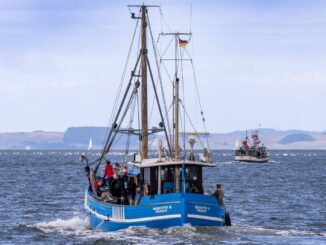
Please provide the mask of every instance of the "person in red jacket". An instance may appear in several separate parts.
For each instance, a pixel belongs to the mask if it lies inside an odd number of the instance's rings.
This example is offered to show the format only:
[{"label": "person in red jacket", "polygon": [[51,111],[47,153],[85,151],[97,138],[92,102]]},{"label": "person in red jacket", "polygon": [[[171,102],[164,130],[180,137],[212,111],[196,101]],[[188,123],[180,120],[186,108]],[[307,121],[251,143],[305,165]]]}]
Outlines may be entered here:
[{"label": "person in red jacket", "polygon": [[100,176],[97,176],[97,177],[93,184],[94,189],[95,191],[98,187],[98,186],[102,185],[100,183],[102,180]]},{"label": "person in red jacket", "polygon": [[107,159],[106,164],[104,171],[104,177],[106,180],[106,182],[107,180],[110,184],[113,177],[114,174],[112,166],[109,160],[108,161]]}]

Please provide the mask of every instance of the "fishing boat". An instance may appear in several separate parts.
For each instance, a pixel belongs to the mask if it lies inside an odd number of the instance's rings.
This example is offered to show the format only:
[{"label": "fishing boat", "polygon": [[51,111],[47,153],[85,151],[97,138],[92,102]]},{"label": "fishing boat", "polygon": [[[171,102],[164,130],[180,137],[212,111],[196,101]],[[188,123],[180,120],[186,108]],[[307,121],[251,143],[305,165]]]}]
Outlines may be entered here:
[{"label": "fishing boat", "polygon": [[269,158],[269,153],[267,149],[264,145],[260,145],[261,141],[258,134],[258,130],[255,130],[252,134],[252,144],[251,144],[246,130],[246,137],[242,140],[242,144],[239,148],[236,143],[235,157],[235,161],[244,162],[268,162]]},{"label": "fishing boat", "polygon": [[[86,161],[85,173],[88,178],[89,184],[85,191],[84,207],[92,228],[107,231],[112,231],[134,226],[145,226],[155,228],[165,228],[189,224],[197,226],[222,226],[231,225],[231,220],[223,202],[219,202],[216,197],[207,193],[203,186],[203,168],[213,168],[212,153],[207,142],[203,144],[204,140],[208,141],[208,134],[205,129],[201,132],[192,126],[191,131],[186,131],[186,125],[194,125],[188,122],[188,114],[185,107],[185,96],[181,89],[185,87],[183,76],[182,62],[191,58],[185,59],[182,54],[187,54],[186,46],[190,40],[191,32],[160,33],[159,38],[170,38],[174,44],[174,59],[164,59],[163,55],[159,52],[153,37],[150,20],[148,15],[149,9],[160,8],[153,5],[128,5],[129,9],[136,9],[138,14],[131,12],[131,17],[136,23],[132,44],[139,26],[140,44],[130,76],[126,81],[124,92],[118,92],[105,142],[99,158],[90,164],[85,156],[81,154],[81,161]],[[110,165],[109,159],[115,141],[119,139],[121,135],[126,135],[126,149],[125,153],[118,162],[113,164],[113,176],[108,179],[102,188],[101,196],[97,194],[98,186],[95,190],[94,183],[101,175],[99,170],[102,163]],[[151,84],[152,90],[153,110],[157,115],[157,126],[149,127],[148,104],[149,93],[148,88]],[[164,78],[159,65],[172,60],[174,71],[172,79],[167,83],[163,83]],[[139,139],[139,152],[130,152],[131,136]],[[171,86],[171,107],[166,106],[168,100],[164,95],[168,90],[163,85]],[[147,38],[151,40],[153,56],[155,61],[155,65],[151,65]],[[198,154],[199,147],[193,148],[197,141],[201,143],[202,153]],[[199,114],[205,126],[202,108]],[[154,66],[156,74],[154,79]]]}]

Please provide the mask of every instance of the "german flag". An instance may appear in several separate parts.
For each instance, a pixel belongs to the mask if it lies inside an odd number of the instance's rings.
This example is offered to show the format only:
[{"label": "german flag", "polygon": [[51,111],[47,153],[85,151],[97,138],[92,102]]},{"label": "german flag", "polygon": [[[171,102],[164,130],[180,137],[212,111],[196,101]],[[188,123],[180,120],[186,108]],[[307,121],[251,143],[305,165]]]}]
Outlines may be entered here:
[{"label": "german flag", "polygon": [[181,47],[185,47],[188,43],[188,41],[184,40],[183,40],[179,38],[179,46]]}]

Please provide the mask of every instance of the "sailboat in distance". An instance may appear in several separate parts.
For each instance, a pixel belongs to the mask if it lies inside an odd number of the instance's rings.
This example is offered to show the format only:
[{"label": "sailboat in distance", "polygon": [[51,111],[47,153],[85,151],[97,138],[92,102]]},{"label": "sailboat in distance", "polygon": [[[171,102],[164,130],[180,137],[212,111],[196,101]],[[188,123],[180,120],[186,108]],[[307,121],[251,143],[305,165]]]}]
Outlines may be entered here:
[{"label": "sailboat in distance", "polygon": [[[135,40],[140,40],[140,44],[135,53],[135,62],[131,69],[131,74],[125,85],[122,80],[112,114],[110,124],[100,156],[97,160],[89,164],[85,156],[81,154],[81,160],[86,162],[85,173],[89,181],[89,185],[85,191],[84,207],[92,228],[108,231],[118,230],[132,226],[145,226],[155,228],[166,228],[188,224],[202,226],[220,226],[231,225],[230,218],[226,210],[221,194],[211,195],[205,194],[203,183],[203,168],[211,168],[215,166],[212,161],[212,153],[209,148],[208,137],[205,127],[205,121],[200,103],[200,113],[205,131],[201,134],[194,126],[185,105],[187,100],[184,92],[185,84],[183,62],[187,61],[192,63],[187,47],[191,37],[192,33],[159,33],[160,39],[167,38],[171,40],[169,45],[174,52],[174,57],[165,59],[163,53],[159,52],[154,39],[149,16],[149,10],[160,7],[153,5],[128,5],[130,9],[138,12],[131,12],[131,17],[136,23],[126,65],[128,63]],[[125,153],[118,162],[113,163],[110,154],[114,145],[123,138],[125,145]],[[130,152],[131,137],[137,136],[139,140],[139,152],[134,153]],[[198,154],[193,150],[196,142],[200,143],[202,150],[202,154]],[[162,70],[167,70],[172,67],[172,74],[163,76]],[[104,177],[99,170],[101,165],[105,165]],[[156,140],[156,148],[151,150],[152,143]],[[173,62],[172,66],[164,65],[167,61]],[[138,29],[140,39],[136,38]],[[186,134],[190,136],[187,141]]]},{"label": "sailboat in distance", "polygon": [[88,151],[91,151],[93,149],[92,138],[89,139]]}]

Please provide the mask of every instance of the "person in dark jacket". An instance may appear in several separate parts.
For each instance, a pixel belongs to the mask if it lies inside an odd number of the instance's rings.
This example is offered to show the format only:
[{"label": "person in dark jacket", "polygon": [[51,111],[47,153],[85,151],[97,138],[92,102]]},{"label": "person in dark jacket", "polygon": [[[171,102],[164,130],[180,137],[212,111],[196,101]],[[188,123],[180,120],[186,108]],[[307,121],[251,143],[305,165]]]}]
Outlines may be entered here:
[{"label": "person in dark jacket", "polygon": [[224,206],[223,197],[224,197],[224,193],[223,186],[221,184],[217,184],[216,187],[216,188],[215,192],[211,195],[215,196],[219,204],[219,205]]}]

